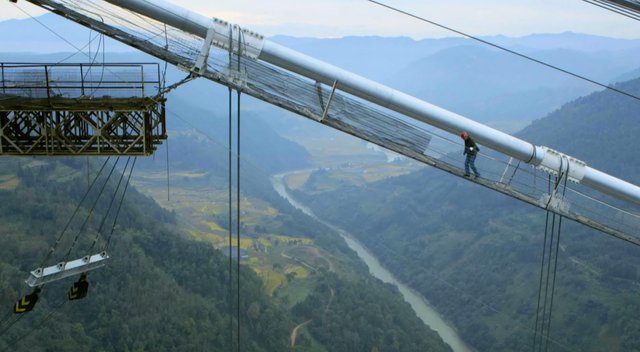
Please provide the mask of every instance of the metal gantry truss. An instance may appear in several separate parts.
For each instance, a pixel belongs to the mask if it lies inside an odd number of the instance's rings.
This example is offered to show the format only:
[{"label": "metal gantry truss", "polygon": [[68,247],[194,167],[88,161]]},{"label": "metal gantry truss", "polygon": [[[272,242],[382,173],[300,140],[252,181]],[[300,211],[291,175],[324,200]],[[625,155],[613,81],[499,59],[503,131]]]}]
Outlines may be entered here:
[{"label": "metal gantry truss", "polygon": [[[33,155],[62,156],[92,155],[97,156],[120,155],[136,156],[152,154],[158,144],[166,138],[165,115],[165,100],[158,92],[159,80],[145,80],[144,67],[149,64],[124,65],[48,64],[0,64],[0,155]],[[147,70],[146,76],[159,71]]]}]

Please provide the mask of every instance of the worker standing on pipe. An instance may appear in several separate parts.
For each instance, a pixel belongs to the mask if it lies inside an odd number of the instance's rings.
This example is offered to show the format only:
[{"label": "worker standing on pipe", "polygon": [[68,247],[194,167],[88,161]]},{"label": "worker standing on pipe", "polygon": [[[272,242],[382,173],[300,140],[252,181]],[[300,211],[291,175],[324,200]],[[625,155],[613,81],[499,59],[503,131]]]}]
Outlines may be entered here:
[{"label": "worker standing on pipe", "polygon": [[464,163],[465,169],[465,177],[470,177],[470,172],[469,168],[472,169],[476,178],[481,177],[475,166],[475,161],[477,153],[479,149],[476,144],[467,132],[462,132],[460,136],[464,140],[465,144],[463,155],[466,155],[465,164]]}]

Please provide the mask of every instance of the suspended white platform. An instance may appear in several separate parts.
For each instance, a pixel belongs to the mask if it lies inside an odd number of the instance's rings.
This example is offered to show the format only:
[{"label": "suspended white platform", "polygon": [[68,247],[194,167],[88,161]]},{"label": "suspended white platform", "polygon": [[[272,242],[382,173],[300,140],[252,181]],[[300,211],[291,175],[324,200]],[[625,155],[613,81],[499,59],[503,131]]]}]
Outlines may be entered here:
[{"label": "suspended white platform", "polygon": [[79,259],[67,262],[61,262],[56,265],[44,268],[39,268],[31,272],[29,278],[25,282],[31,287],[36,287],[71,276],[77,275],[91,270],[99,268],[105,265],[106,261],[109,257],[106,252],[102,252],[94,255],[88,255]]}]

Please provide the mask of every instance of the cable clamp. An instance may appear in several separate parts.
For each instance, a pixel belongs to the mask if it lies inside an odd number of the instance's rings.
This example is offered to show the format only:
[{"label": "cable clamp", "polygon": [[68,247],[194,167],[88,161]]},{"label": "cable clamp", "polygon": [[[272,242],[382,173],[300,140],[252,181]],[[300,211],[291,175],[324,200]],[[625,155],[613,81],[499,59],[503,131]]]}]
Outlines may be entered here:
[{"label": "cable clamp", "polygon": [[580,183],[584,176],[587,164],[585,162],[544,146],[540,146],[538,151],[542,151],[541,160],[540,164],[536,166],[538,168],[550,174],[557,176],[561,176],[561,173],[566,172],[569,181]]},{"label": "cable clamp", "polygon": [[206,37],[204,41],[201,49],[195,64],[190,70],[193,74],[202,75],[206,71],[207,67],[207,62],[210,50],[216,33],[215,26],[215,22],[214,20],[209,28],[208,28]]}]

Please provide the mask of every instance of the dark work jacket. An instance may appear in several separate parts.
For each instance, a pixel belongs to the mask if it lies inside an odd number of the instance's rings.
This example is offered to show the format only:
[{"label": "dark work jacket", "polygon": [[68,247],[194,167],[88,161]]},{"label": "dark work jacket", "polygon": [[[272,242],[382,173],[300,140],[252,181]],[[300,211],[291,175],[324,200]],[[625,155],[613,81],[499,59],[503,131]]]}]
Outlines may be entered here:
[{"label": "dark work jacket", "polygon": [[472,139],[471,137],[467,137],[467,138],[465,141],[465,149],[464,154],[475,155],[476,155],[479,150],[479,149],[476,144]]}]

